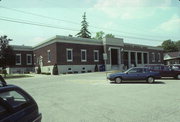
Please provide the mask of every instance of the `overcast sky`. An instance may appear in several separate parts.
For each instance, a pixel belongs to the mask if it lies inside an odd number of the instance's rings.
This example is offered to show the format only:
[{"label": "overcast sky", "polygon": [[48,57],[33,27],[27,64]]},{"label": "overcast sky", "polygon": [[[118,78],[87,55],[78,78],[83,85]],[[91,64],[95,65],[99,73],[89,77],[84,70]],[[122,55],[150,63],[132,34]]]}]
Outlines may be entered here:
[{"label": "overcast sky", "polygon": [[[86,12],[87,18],[89,25],[89,30],[92,34],[92,37],[95,36],[95,32],[102,31],[106,33],[111,33],[118,37],[124,38],[124,42],[156,46],[161,44],[163,40],[170,39],[174,41],[180,40],[180,0],[2,0],[0,3],[0,35],[6,35],[14,40],[10,44],[22,45],[26,45],[33,46],[43,41],[56,35],[68,36],[69,34],[74,35],[79,32],[83,13]],[[47,26],[51,26],[52,28],[45,27],[12,22],[12,21],[39,24]],[[48,17],[36,16],[30,14],[26,14],[25,12],[29,12],[40,15],[46,16]],[[16,10],[24,12],[24,13],[21,13]]]}]

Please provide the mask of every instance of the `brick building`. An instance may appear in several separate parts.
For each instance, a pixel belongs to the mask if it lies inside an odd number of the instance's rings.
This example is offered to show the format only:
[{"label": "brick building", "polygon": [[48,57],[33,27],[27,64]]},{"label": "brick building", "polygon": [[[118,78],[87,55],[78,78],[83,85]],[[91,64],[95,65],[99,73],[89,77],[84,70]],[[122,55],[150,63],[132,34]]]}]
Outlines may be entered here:
[{"label": "brick building", "polygon": [[95,65],[105,65],[106,70],[119,69],[121,70],[129,68],[133,66],[143,66],[146,64],[163,64],[163,49],[158,47],[149,46],[133,44],[125,43],[122,38],[104,38],[103,40],[99,40],[80,38],[75,37],[59,36],[58,35],[41,43],[33,47],[23,46],[13,46],[16,54],[16,66],[9,68],[10,72],[17,70],[21,70],[21,72],[32,71],[36,70],[37,66],[40,65],[42,72],[51,72],[52,74],[53,65],[57,63],[59,73],[78,72],[78,73],[83,72],[87,72],[94,71]]}]

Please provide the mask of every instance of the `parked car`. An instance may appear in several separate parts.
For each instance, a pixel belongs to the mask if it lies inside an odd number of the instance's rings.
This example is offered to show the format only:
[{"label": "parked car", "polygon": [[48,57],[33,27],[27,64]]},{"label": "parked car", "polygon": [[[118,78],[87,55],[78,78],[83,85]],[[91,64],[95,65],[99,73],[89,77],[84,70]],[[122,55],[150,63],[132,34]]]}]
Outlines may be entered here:
[{"label": "parked car", "polygon": [[110,74],[107,78],[111,81],[115,81],[117,83],[121,83],[122,81],[129,80],[145,80],[149,83],[153,83],[155,79],[159,79],[161,78],[159,73],[157,72],[153,72],[151,71],[147,68],[137,67],[133,67],[122,73],[123,72],[113,73],[115,74]]},{"label": "parked car", "polygon": [[0,74],[0,122],[41,122],[42,115],[39,112],[37,104],[35,101],[29,94],[19,87],[14,85],[7,85],[5,81],[4,80]]},{"label": "parked car", "polygon": [[180,70],[180,64],[173,64],[171,65],[167,65],[174,70]]},{"label": "parked car", "polygon": [[172,78],[180,79],[180,70],[174,69],[174,68],[170,66],[160,65],[147,65],[144,67],[148,67],[151,71],[155,71],[160,73],[161,77],[174,77]]}]

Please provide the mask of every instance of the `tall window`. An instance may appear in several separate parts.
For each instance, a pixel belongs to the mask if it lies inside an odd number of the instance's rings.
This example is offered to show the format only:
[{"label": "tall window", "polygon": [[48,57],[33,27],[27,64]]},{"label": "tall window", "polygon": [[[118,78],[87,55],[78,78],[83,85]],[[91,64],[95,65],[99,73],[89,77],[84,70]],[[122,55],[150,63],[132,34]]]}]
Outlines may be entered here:
[{"label": "tall window", "polygon": [[70,48],[66,49],[66,54],[67,62],[72,62],[73,60],[73,49],[68,49]]},{"label": "tall window", "polygon": [[87,56],[86,51],[87,50],[83,49],[81,51],[81,60],[82,62],[86,62],[87,60]]},{"label": "tall window", "polygon": [[28,54],[26,55],[27,65],[32,65],[32,54]]},{"label": "tall window", "polygon": [[94,50],[94,62],[99,62],[99,50]]},{"label": "tall window", "polygon": [[155,53],[152,53],[152,62],[155,62]]},{"label": "tall window", "polygon": [[51,53],[49,49],[47,52],[47,56],[48,60],[47,58],[48,62],[51,62]]},{"label": "tall window", "polygon": [[161,62],[161,56],[159,52],[158,55],[158,62]]},{"label": "tall window", "polygon": [[21,54],[16,54],[16,65],[21,65]]},{"label": "tall window", "polygon": [[141,64],[142,62],[142,53],[137,52],[139,53],[137,53],[138,64]]},{"label": "tall window", "polygon": [[149,63],[148,62],[148,60],[147,53],[143,53],[144,63],[145,64]]}]

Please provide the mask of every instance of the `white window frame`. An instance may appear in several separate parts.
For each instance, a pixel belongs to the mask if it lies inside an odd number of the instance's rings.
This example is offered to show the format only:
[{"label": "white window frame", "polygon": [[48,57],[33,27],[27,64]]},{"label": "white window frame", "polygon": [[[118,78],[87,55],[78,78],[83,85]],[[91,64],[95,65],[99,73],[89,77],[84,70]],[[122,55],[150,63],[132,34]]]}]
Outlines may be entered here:
[{"label": "white window frame", "polygon": [[[66,51],[66,56],[67,62],[72,62],[73,60],[73,49],[71,48],[67,48]],[[71,59],[68,59],[68,51],[72,52],[71,53]]]},{"label": "white window frame", "polygon": [[[94,62],[99,62],[99,50],[94,50]],[[95,59],[95,53],[97,53],[97,59]]]},{"label": "white window frame", "polygon": [[[26,59],[27,65],[32,65],[32,54],[26,54]],[[30,56],[30,63],[28,63],[28,56]]]},{"label": "white window frame", "polygon": [[[87,62],[87,50],[85,49],[81,49],[81,62]],[[82,52],[85,52],[85,59],[82,59]]]},{"label": "white window frame", "polygon": [[152,62],[155,62],[155,53],[153,51],[152,56]]},{"label": "white window frame", "polygon": [[49,64],[51,61],[51,51],[49,50],[47,50],[47,58]]},{"label": "white window frame", "polygon": [[18,64],[17,61],[16,59],[16,65],[21,65],[21,54],[16,54],[16,58],[18,55],[20,58],[20,62]]},{"label": "white window frame", "polygon": [[162,54],[158,53],[158,62],[161,62],[161,55]]}]

